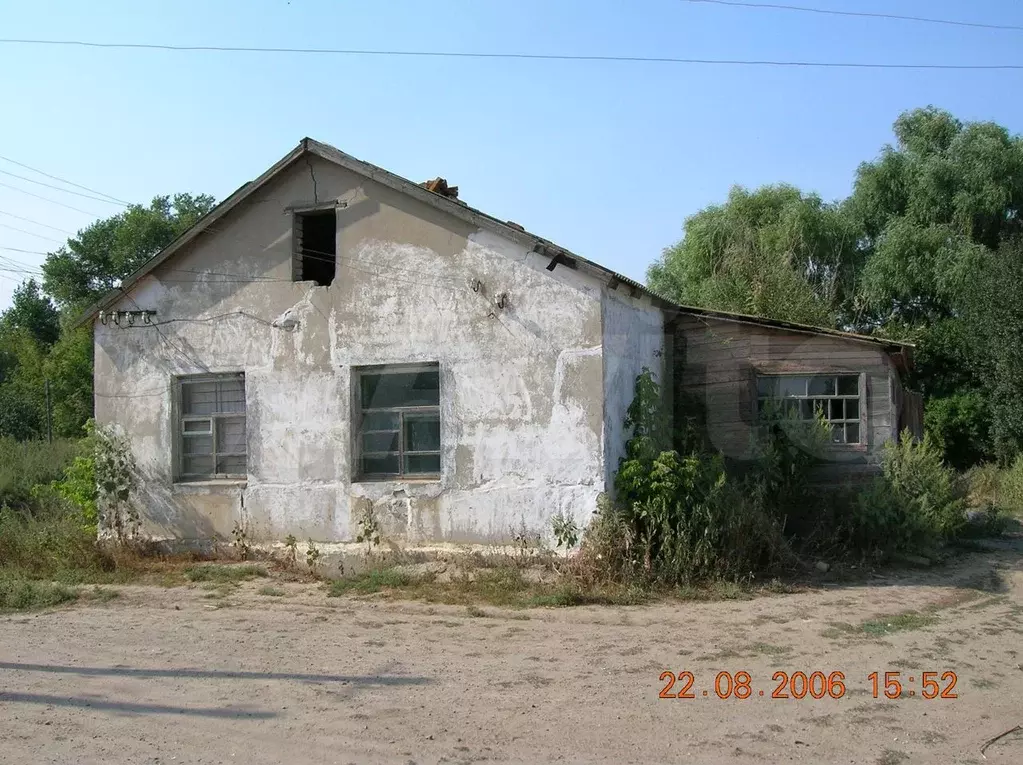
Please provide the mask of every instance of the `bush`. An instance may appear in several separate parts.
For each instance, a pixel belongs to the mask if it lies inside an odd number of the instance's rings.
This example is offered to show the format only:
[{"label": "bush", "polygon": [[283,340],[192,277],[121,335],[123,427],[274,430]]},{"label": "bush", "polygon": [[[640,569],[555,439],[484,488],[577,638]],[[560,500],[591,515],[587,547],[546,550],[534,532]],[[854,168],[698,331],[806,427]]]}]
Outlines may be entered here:
[{"label": "bush", "polygon": [[[697,451],[684,455],[665,447],[659,391],[646,369],[637,380],[636,396],[625,424],[634,430],[615,480],[617,503],[602,497],[595,517],[585,532],[575,571],[584,577],[622,582],[639,580],[686,586],[705,579],[741,580],[774,573],[798,563],[801,557],[887,556],[894,553],[928,549],[963,533],[966,522],[964,491],[955,473],[942,462],[942,452],[930,437],[918,442],[906,431],[899,441],[886,444],[882,458],[883,475],[860,489],[823,490],[814,486],[811,475],[831,434],[826,422],[787,417],[781,408],[767,408],[754,435],[752,462],[727,470],[720,455]],[[1019,496],[1023,497],[1023,461],[1018,474]]]},{"label": "bush", "polygon": [[968,472],[964,479],[969,488],[969,507],[987,511],[992,508],[1004,514],[1023,517],[1023,454],[1009,466],[1001,469],[996,463],[989,463],[975,467]]},{"label": "bush", "polygon": [[17,442],[10,438],[0,438],[0,506],[6,505],[29,512],[34,505],[33,486],[46,485],[61,478],[63,473],[81,449],[79,442],[67,440],[58,440],[51,443],[44,441],[29,441]]},{"label": "bush", "polygon": [[111,570],[113,561],[97,546],[95,531],[82,524],[79,514],[65,512],[64,508],[49,508],[31,514],[3,506],[0,510],[0,571],[17,574],[27,578],[44,578],[79,581],[85,576]]},{"label": "bush", "polygon": [[76,600],[79,596],[78,590],[59,583],[41,582],[18,578],[7,577],[0,575],[0,612],[7,610],[24,610],[36,608],[42,608]]},{"label": "bush", "polygon": [[851,550],[881,558],[901,552],[927,551],[963,533],[967,522],[964,486],[954,471],[943,463],[941,450],[928,435],[918,442],[905,430],[898,441],[886,442],[882,454],[882,476],[875,479],[854,495],[847,508],[848,517],[842,524]]},{"label": "bush", "polygon": [[910,525],[934,537],[949,539],[955,537],[965,525],[965,494],[955,472],[943,463],[941,450],[926,435],[922,441],[916,441],[908,431],[903,432],[899,440],[887,442],[884,446],[882,461],[884,479],[897,501],[904,506]]},{"label": "bush", "polygon": [[964,470],[992,455],[992,447],[990,435],[991,414],[987,398],[979,392],[969,392],[941,398],[932,398],[927,403],[924,416],[925,430],[948,464],[959,470]]},{"label": "bush", "polygon": [[1002,509],[1023,518],[1023,455],[1019,455],[1009,469],[1002,472],[998,493],[998,504]]},{"label": "bush", "polygon": [[794,559],[784,533],[786,514],[777,509],[798,505],[806,482],[806,466],[813,462],[813,447],[819,435],[817,429],[778,417],[767,417],[757,441],[757,461],[744,475],[729,475],[721,456],[696,450],[684,455],[667,447],[669,435],[660,406],[660,392],[647,369],[637,378],[636,395],[625,423],[633,432],[615,480],[618,501],[614,504],[602,498],[596,517],[587,529],[577,569],[589,577],[624,582],[638,578],[675,586],[712,578],[745,579]]},{"label": "bush", "polygon": [[90,456],[77,456],[65,470],[62,479],[51,484],[50,489],[58,496],[72,507],[77,509],[86,528],[95,533],[98,522],[96,468],[95,459]]}]

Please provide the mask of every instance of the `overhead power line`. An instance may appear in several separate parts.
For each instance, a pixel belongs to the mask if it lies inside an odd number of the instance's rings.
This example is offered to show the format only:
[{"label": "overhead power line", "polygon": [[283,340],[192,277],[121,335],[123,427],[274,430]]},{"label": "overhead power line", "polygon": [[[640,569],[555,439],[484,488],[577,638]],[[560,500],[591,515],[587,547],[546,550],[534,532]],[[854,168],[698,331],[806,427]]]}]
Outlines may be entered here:
[{"label": "overhead power line", "polygon": [[6,211],[0,210],[0,215],[4,215],[36,225],[66,234],[70,236],[75,236],[74,232],[66,230],[22,216],[10,213]]},{"label": "overhead power line", "polygon": [[127,207],[127,203],[115,202],[115,201],[91,194],[87,194],[80,192],[62,188],[58,186],[13,173],[0,169],[0,173],[5,175],[59,191],[63,193],[69,194],[109,204],[114,204]]},{"label": "overhead power line", "polygon": [[9,247],[5,246],[0,246],[0,250],[17,252],[22,253],[38,255],[46,255],[49,253],[42,251],[36,251],[18,248]]},{"label": "overhead power line", "polygon": [[130,203],[105,193],[46,172],[21,162],[2,155],[0,155],[0,160],[19,166],[46,177],[58,181],[67,185],[87,191],[113,201],[128,206]]},{"label": "overhead power line", "polygon": [[6,183],[0,182],[0,187],[5,187],[36,198],[45,201],[64,207],[83,214],[98,218],[103,217],[100,214],[80,209],[56,200],[51,199],[17,187]]},{"label": "overhead power line", "polygon": [[2,227],[38,238],[63,244],[62,240],[55,239],[55,238],[40,234],[4,223],[0,223],[0,227]]},{"label": "overhead power line", "polygon": [[777,67],[808,68],[885,69],[912,70],[1023,70],[1023,64],[917,64],[731,59],[711,59],[645,56],[588,55],[441,51],[299,48],[223,46],[197,46],[132,43],[103,43],[75,40],[0,39],[0,44],[55,46],[73,46],[91,48],[204,52],[253,53],[396,57],[533,60],[590,62],[615,62]]},{"label": "overhead power line", "polygon": [[738,0],[683,0],[692,3],[702,3],[727,6],[773,10],[783,10],[799,12],[851,17],[874,18],[955,26],[1011,31],[1023,31],[1023,26],[962,21],[874,12],[846,11],[783,4],[767,3],[742,2]]}]

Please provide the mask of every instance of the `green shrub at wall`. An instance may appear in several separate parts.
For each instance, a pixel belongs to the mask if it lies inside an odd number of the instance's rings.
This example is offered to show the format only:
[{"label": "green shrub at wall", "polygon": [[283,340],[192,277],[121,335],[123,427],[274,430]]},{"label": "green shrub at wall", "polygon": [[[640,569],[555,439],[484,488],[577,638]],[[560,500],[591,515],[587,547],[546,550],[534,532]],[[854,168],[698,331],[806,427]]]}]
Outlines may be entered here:
[{"label": "green shrub at wall", "polygon": [[[637,379],[635,397],[625,424],[633,431],[615,479],[616,501],[603,500],[583,540],[582,570],[603,579],[653,581],[676,586],[713,578],[744,579],[781,572],[820,558],[884,558],[895,553],[928,550],[964,533],[966,500],[957,474],[942,462],[942,451],[929,436],[918,442],[906,431],[899,440],[886,443],[882,455],[883,474],[864,487],[843,492],[816,487],[811,480],[831,431],[822,419],[805,421],[768,406],[754,432],[750,461],[742,468],[727,469],[722,455],[695,449],[685,455],[669,448],[659,389],[647,369]],[[1017,481],[1023,499],[1023,461]]]}]

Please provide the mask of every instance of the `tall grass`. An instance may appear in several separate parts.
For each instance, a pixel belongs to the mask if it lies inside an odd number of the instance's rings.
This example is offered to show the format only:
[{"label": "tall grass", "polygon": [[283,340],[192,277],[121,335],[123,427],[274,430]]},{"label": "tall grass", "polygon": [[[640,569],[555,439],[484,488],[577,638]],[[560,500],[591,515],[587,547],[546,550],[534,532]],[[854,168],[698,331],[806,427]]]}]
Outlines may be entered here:
[{"label": "tall grass", "polygon": [[971,506],[977,508],[994,508],[999,511],[1023,518],[1023,455],[1020,455],[1009,467],[1001,467],[993,463],[978,466],[970,470],[965,477],[969,490],[969,501]]},{"label": "tall grass", "polygon": [[0,507],[5,505],[29,512],[33,507],[33,487],[45,486],[61,478],[65,470],[80,452],[80,442],[68,440],[56,440],[52,444],[44,441],[28,441],[20,442],[4,437],[0,439]]},{"label": "tall grass", "polygon": [[5,507],[0,509],[0,574],[33,579],[48,579],[75,583],[112,570],[117,566],[112,556],[97,545],[95,529],[84,523],[81,517],[61,507],[36,508],[31,512]]}]

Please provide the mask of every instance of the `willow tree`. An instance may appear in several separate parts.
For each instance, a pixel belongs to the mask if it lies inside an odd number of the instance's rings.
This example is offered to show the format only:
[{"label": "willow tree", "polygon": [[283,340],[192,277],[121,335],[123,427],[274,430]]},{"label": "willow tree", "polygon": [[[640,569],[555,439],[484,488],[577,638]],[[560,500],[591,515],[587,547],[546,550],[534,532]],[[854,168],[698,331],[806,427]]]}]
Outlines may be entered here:
[{"label": "willow tree", "polygon": [[683,239],[667,249],[648,271],[648,285],[656,292],[685,305],[730,311],[821,326],[835,326],[842,323],[843,306],[850,296],[857,259],[857,233],[841,207],[787,185],[773,185],[751,191],[735,186],[724,204],[707,207],[685,220]]}]

